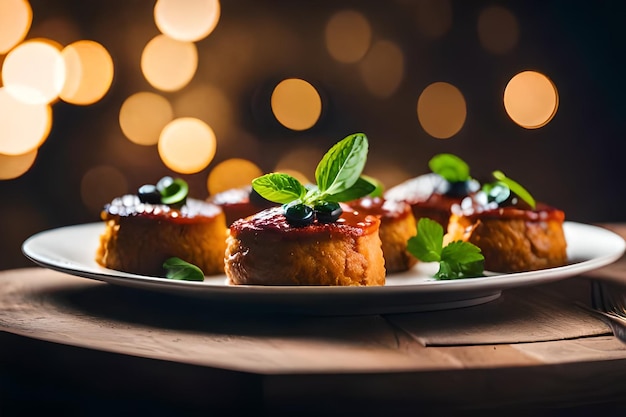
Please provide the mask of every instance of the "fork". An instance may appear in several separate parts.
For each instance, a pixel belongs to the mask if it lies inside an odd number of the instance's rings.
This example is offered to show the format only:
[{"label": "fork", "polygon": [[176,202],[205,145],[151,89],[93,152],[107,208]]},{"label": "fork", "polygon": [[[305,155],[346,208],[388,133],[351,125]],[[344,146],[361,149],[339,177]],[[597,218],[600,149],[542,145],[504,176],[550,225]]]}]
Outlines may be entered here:
[{"label": "fork", "polygon": [[591,280],[592,310],[600,315],[611,329],[615,337],[626,344],[626,290],[622,287],[597,280]]}]

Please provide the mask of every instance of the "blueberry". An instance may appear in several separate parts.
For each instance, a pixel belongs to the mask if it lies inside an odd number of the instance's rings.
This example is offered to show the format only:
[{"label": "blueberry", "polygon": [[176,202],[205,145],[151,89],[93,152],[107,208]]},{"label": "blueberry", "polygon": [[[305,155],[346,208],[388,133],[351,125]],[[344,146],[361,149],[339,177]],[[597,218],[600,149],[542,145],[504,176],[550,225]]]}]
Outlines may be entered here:
[{"label": "blueberry", "polygon": [[445,195],[452,197],[463,197],[468,195],[470,191],[470,186],[469,188],[470,182],[468,181],[460,181],[456,182],[449,182],[450,186]]},{"label": "blueberry", "polygon": [[161,194],[158,190],[156,186],[151,184],[145,184],[139,188],[137,194],[141,202],[151,204],[157,204],[161,203]]},{"label": "blueberry", "polygon": [[335,202],[321,202],[314,206],[315,215],[317,219],[320,223],[332,223],[336,221],[341,215],[343,211],[339,204]]},{"label": "blueberry", "polygon": [[284,213],[287,220],[291,225],[296,226],[305,226],[313,223],[315,217],[313,209],[309,206],[301,203],[290,203],[284,206]]}]

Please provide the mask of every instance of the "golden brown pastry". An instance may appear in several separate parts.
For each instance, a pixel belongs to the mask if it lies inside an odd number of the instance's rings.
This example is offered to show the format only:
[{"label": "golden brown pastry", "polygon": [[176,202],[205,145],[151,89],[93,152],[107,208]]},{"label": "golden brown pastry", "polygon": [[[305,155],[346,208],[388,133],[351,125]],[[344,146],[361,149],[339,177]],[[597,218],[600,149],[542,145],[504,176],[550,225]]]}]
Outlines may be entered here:
[{"label": "golden brown pastry", "polygon": [[472,243],[480,248],[484,257],[485,270],[497,272],[515,272],[528,271],[560,266],[567,263],[567,246],[563,230],[564,211],[539,203],[535,209],[512,206],[491,208],[479,210],[474,207],[461,208],[455,207],[448,226],[447,241],[463,240]]},{"label": "golden brown pastry", "polygon": [[198,267],[207,275],[223,273],[226,230],[225,214],[218,206],[199,200],[187,199],[184,205],[177,207],[161,204],[152,204],[142,203],[137,195],[129,194],[115,199],[105,207],[101,215],[106,225],[105,231],[100,237],[100,241],[95,260],[101,265],[108,268],[138,274],[156,276],[164,276],[163,262],[170,257],[177,257]]},{"label": "golden brown pastry", "polygon": [[225,272],[232,284],[265,285],[354,286],[379,286],[385,284],[385,269],[380,237],[378,233],[380,221],[376,216],[365,215],[354,212],[344,212],[336,222],[326,223],[314,222],[305,226],[294,226],[288,222],[281,207],[274,207],[262,211],[245,219],[237,220],[230,226],[225,259]]},{"label": "golden brown pastry", "polygon": [[382,249],[385,262],[385,267],[387,274],[397,272],[406,271],[416,264],[417,259],[410,254],[407,250],[407,242],[416,232],[416,222],[410,205],[406,202],[386,200],[381,197],[365,197],[348,203],[347,204],[350,208],[364,214],[369,214],[379,217],[381,221],[379,229],[379,235],[382,242]]}]

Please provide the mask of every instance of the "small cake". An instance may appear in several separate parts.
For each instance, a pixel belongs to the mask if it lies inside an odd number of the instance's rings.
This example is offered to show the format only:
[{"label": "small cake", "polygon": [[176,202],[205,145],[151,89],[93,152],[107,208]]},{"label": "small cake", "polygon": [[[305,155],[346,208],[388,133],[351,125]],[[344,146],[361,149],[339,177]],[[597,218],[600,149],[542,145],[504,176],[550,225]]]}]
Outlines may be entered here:
[{"label": "small cake", "polygon": [[484,266],[486,270],[497,272],[521,272],[561,266],[567,263],[567,245],[563,230],[565,215],[563,211],[539,202],[533,209],[522,201],[516,199],[510,204],[501,204],[487,203],[483,193],[479,193],[474,197],[463,201],[461,205],[454,206],[447,231],[446,241],[464,240],[480,248],[484,258]]},{"label": "small cake", "polygon": [[143,202],[138,195],[128,194],[114,199],[111,203],[107,204],[100,215],[105,224],[105,231],[101,234],[96,256],[97,263],[104,267],[121,271],[150,276],[164,276],[163,262],[172,257],[177,257],[200,268],[205,275],[223,273],[226,230],[225,216],[220,207],[200,200],[187,198],[183,203],[173,205]]},{"label": "small cake", "polygon": [[261,197],[258,193],[256,193],[250,185],[242,187],[229,189],[211,196],[207,201],[221,207],[225,214],[227,226],[229,226],[236,220],[247,217],[267,208],[278,205]]},{"label": "small cake", "polygon": [[352,209],[361,213],[373,215],[379,217],[381,221],[379,229],[379,234],[382,244],[382,249],[385,263],[386,274],[405,271],[411,268],[418,260],[407,251],[407,241],[415,234],[416,228],[416,222],[410,205],[401,201],[386,200],[381,197],[363,197],[363,198],[346,203]]},{"label": "small cake", "polygon": [[378,217],[349,211],[345,212],[334,222],[324,223],[316,221],[304,226],[294,225],[287,220],[282,207],[274,207],[262,211],[245,219],[237,220],[230,226],[225,259],[225,272],[232,285],[277,285],[292,286],[296,285],[319,286],[380,286],[385,284],[385,269],[380,237],[378,233],[380,222]]}]

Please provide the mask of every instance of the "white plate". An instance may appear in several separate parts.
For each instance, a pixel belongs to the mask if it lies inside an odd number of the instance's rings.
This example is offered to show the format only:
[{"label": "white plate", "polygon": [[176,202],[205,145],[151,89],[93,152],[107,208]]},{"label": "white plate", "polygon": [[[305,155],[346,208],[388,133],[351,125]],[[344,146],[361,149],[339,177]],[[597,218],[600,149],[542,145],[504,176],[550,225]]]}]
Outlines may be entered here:
[{"label": "white plate", "polygon": [[438,281],[431,278],[436,271],[437,264],[420,263],[409,272],[388,275],[386,285],[381,287],[346,287],[234,286],[228,285],[225,275],[207,276],[203,282],[179,281],[122,272],[101,267],[94,260],[99,238],[104,229],[103,222],[65,227],[46,231],[36,234],[25,241],[22,247],[23,253],[34,262],[42,266],[74,275],[99,280],[118,285],[179,295],[205,298],[219,306],[269,311],[314,314],[374,314],[425,311],[470,306],[497,299],[503,290],[515,287],[545,283],[581,274],[614,262],[624,254],[625,241],[615,233],[599,227],[565,221],[564,230],[568,246],[569,265],[537,271],[506,274],[491,274],[485,277],[467,279]]}]

